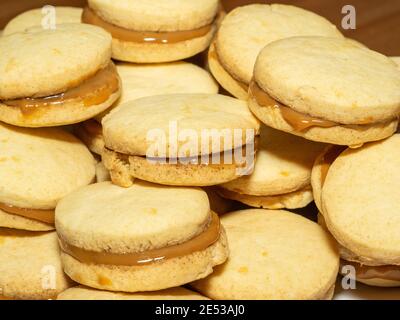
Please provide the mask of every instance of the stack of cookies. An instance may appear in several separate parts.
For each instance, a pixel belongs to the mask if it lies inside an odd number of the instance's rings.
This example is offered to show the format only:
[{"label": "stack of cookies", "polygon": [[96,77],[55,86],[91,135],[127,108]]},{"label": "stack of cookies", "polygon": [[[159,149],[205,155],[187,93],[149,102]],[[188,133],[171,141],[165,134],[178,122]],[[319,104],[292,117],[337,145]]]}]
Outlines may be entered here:
[{"label": "stack of cookies", "polygon": [[[239,7],[226,15],[218,0],[189,1],[141,0],[89,0],[85,9],[59,7],[54,9],[54,26],[44,29],[42,11],[32,9],[10,21],[0,39],[0,286],[2,299],[199,299],[332,299],[338,274],[352,267],[355,280],[374,286],[400,286],[400,208],[397,191],[400,187],[400,138],[396,133],[400,109],[400,69],[392,60],[344,36],[327,20],[313,13],[293,6],[260,4]],[[286,209],[306,208],[311,214],[313,200],[319,209],[318,223]]]}]

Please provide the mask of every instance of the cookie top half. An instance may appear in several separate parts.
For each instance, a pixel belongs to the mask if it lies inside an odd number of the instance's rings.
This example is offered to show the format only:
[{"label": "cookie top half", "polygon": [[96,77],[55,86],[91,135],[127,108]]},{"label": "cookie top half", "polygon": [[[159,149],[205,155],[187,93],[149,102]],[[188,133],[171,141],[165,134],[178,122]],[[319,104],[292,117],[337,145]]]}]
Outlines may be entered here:
[{"label": "cookie top half", "polygon": [[94,10],[98,15],[108,22],[128,29],[139,31],[147,31],[162,32],[191,30],[199,28],[212,23],[218,13],[219,5],[219,0],[213,0],[191,1],[183,0],[89,0],[88,3],[90,8]]},{"label": "cookie top half", "polygon": [[390,138],[382,141],[367,144],[360,149],[348,149],[341,153],[329,168],[322,191],[322,207],[325,220],[330,231],[342,246],[350,250],[355,256],[381,264],[400,264],[400,204],[399,200],[400,180],[400,135],[396,134]]},{"label": "cookie top half", "polygon": [[262,4],[253,4],[246,6],[238,7],[228,14],[223,21],[217,35],[216,41],[216,45],[218,56],[223,66],[238,80],[244,83],[249,83],[253,75],[253,70],[256,59],[259,53],[267,44],[280,39],[296,36],[308,36],[313,35],[318,36],[343,37],[333,24],[324,18],[316,14],[306,10],[289,5],[275,4],[270,5]]},{"label": "cookie top half", "polygon": [[[148,136],[149,132],[165,134],[166,140],[173,139],[174,128],[176,123],[177,134],[186,133],[190,139],[195,139],[199,150],[202,143],[202,132],[213,130],[220,136],[228,129],[228,137],[234,137],[235,129],[239,131],[239,138],[232,142],[232,147],[240,147],[247,143],[246,139],[251,137],[245,133],[247,129],[252,130],[257,134],[259,130],[259,122],[251,113],[248,108],[246,102],[226,96],[214,94],[170,94],[143,98],[123,104],[115,109],[103,119],[102,124],[106,147],[118,152],[134,155],[146,155],[152,143]],[[217,147],[208,149],[219,152],[225,151],[223,142]],[[185,138],[181,136],[181,140],[176,143],[179,148],[186,143]],[[169,147],[165,152],[169,155]]]},{"label": "cookie top half", "polygon": [[61,24],[54,30],[44,30],[40,27],[34,27],[24,32],[19,32],[0,38],[0,100],[5,100],[30,97],[35,98],[57,94],[77,86],[85,80],[93,76],[96,72],[109,64],[111,56],[111,36],[100,28],[91,25],[77,24]]},{"label": "cookie top half", "polygon": [[[69,23],[81,23],[82,8],[70,7],[58,6],[51,8],[46,8],[46,7],[29,10],[22,13],[10,20],[4,29],[4,35],[8,35],[17,32],[22,32],[26,30],[31,27],[37,26],[41,26],[43,22],[43,24],[55,22],[56,25],[60,24]],[[48,15],[53,14],[55,13],[54,19]]]},{"label": "cookie top half", "polygon": [[71,134],[61,129],[52,128],[32,129],[19,128],[0,123],[0,203],[22,208],[39,209],[54,209],[58,201],[67,194],[80,187],[91,183],[95,175],[95,160],[86,147]]},{"label": "cookie top half", "polygon": [[230,257],[226,263],[216,268],[215,272],[207,278],[194,283],[194,287],[202,293],[213,299],[323,299],[335,283],[339,265],[339,256],[334,241],[331,236],[315,223],[305,218],[287,211],[275,210],[250,209],[229,213],[222,216],[221,221],[227,233],[230,249]]},{"label": "cookie top half", "polygon": [[265,47],[259,55],[255,68],[254,79],[261,88],[273,98],[298,112],[325,119],[342,124],[365,124],[391,120],[397,117],[400,112],[400,71],[392,60],[385,56],[347,39],[320,37],[295,37],[277,41]]},{"label": "cookie top half", "polygon": [[202,189],[171,187],[166,187],[136,180],[133,186],[129,188],[124,188],[113,185],[109,182],[98,183],[81,189],[64,198],[56,208],[56,228],[59,234],[60,238],[72,245],[89,251],[119,253],[135,253],[182,243],[194,237],[203,232],[210,222],[211,214],[207,195]]}]

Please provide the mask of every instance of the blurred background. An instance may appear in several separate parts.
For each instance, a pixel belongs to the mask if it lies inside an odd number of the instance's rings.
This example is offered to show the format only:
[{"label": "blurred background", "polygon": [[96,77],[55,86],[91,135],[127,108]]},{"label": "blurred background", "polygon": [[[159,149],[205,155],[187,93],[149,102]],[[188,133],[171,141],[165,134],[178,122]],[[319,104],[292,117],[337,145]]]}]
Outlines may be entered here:
[{"label": "blurred background", "polygon": [[[390,56],[400,56],[400,0],[281,0],[269,1],[233,0],[222,0],[223,4],[227,11],[232,9],[237,6],[252,3],[282,3],[295,5],[315,12],[325,17],[337,25],[340,30],[347,36],[355,39],[363,43],[372,49]],[[0,29],[2,29],[7,22],[16,15],[29,9],[43,6],[47,4],[56,5],[84,6],[87,0],[0,0]],[[346,5],[352,5],[356,8],[357,16],[357,28],[354,30],[342,30],[341,23],[343,17],[342,8]]]}]

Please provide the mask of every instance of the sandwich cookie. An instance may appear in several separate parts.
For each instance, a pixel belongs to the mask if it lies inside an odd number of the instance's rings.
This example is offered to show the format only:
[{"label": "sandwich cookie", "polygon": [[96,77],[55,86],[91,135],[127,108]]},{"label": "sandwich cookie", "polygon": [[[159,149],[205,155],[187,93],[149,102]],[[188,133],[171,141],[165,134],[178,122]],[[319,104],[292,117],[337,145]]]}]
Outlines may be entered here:
[{"label": "sandwich cookie", "polygon": [[250,206],[271,209],[280,209],[285,208],[292,209],[306,207],[313,199],[311,184],[311,171],[315,160],[323,148],[322,144],[313,142],[270,128],[263,126],[261,132],[260,141],[256,157],[255,167],[252,174],[226,183],[218,187],[218,192],[224,197],[242,202]]},{"label": "sandwich cookie", "polygon": [[128,293],[105,291],[98,290],[83,286],[78,286],[76,287],[70,288],[58,295],[57,300],[209,300],[209,299],[197,293],[182,287],[171,288],[153,292],[132,293]]},{"label": "sandwich cookie", "polygon": [[199,94],[179,94],[148,97],[129,102],[119,106],[102,120],[105,148],[102,156],[104,164],[110,172],[113,183],[129,188],[135,178],[161,184],[184,186],[209,186],[228,182],[251,172],[254,160],[255,141],[259,131],[259,122],[251,113],[244,101],[221,95]]},{"label": "sandwich cookie", "polygon": [[13,125],[28,127],[40,127],[64,125],[80,122],[95,116],[111,106],[120,97],[120,80],[114,65],[111,61],[111,38],[108,33],[98,27],[81,24],[64,24],[59,26],[54,30],[44,30],[40,27],[34,27],[25,32],[11,34],[0,38],[0,115],[0,120]]},{"label": "sandwich cookie", "polygon": [[0,228],[0,300],[38,300],[55,299],[57,295],[65,290],[72,285],[72,282],[63,272],[60,259],[60,250],[55,232],[32,232],[2,228]]},{"label": "sandwich cookie", "polygon": [[[173,62],[175,63],[140,65],[121,63],[117,65],[117,70],[122,81],[122,94],[120,98],[112,107],[112,109],[126,102],[149,96],[179,93],[205,93],[214,94],[218,93],[218,86],[210,74],[203,69],[195,65],[185,62]],[[110,109],[109,109],[92,119],[77,125],[76,129],[76,133],[81,140],[86,144],[91,151],[97,154],[101,154],[104,147],[104,140],[102,132],[101,121]]]},{"label": "sandwich cookie", "polygon": [[4,35],[7,35],[18,32],[23,32],[32,27],[36,26],[40,26],[44,29],[52,29],[56,28],[58,24],[73,23],[80,23],[81,21],[82,9],[74,7],[66,7],[62,6],[48,7],[44,6],[46,7],[29,10],[22,13],[10,20],[4,29]]},{"label": "sandwich cookie", "polygon": [[56,226],[62,249],[61,257],[65,272],[76,282],[98,289],[127,292],[152,291],[175,287],[205,277],[213,272],[213,268],[227,260],[228,248],[224,230],[221,226],[217,215],[211,211],[206,193],[202,189],[189,188],[167,187],[138,181],[129,188],[122,188],[107,182],[92,185],[81,189],[64,198],[56,208]]},{"label": "sandwich cookie", "polygon": [[303,217],[287,211],[275,210],[251,209],[229,213],[222,216],[221,221],[229,238],[230,254],[229,258],[225,264],[217,267],[212,275],[191,284],[196,290],[212,299],[225,300],[280,300],[284,299],[295,300],[307,300],[311,299],[320,300],[332,298],[339,265],[339,257],[335,242],[330,235],[317,224]]},{"label": "sandwich cookie", "polygon": [[103,28],[113,36],[113,58],[119,60],[138,63],[154,63],[176,61],[191,57],[205,50],[209,45],[216,31],[219,11],[219,0],[192,1],[182,0],[171,1],[167,0],[120,0],[116,1],[104,0],[88,0],[88,6],[84,10],[82,17],[82,22],[99,26]]},{"label": "sandwich cookie", "polygon": [[323,17],[306,10],[289,5],[275,4],[270,5],[264,4],[254,4],[240,7],[230,12],[223,21],[215,39],[210,48],[208,58],[210,70],[222,87],[237,98],[247,100],[249,84],[253,76],[253,71],[257,56],[262,49],[271,42],[285,38],[297,36],[316,36],[343,37],[336,27]]},{"label": "sandwich cookie", "polygon": [[400,227],[400,205],[399,201],[400,175],[398,170],[400,163],[400,135],[396,134],[388,139],[377,142],[367,144],[361,148],[340,150],[331,149],[327,150],[317,163],[313,171],[313,185],[322,215],[327,228],[332,234],[339,244],[343,265],[349,265],[354,268],[357,281],[370,285],[379,286],[400,286],[400,236],[398,231]]},{"label": "sandwich cookie", "polygon": [[357,147],[366,142],[380,140],[390,136],[396,131],[400,109],[400,71],[389,58],[347,39],[315,37],[295,37],[277,41],[265,47],[259,56],[255,67],[254,80],[250,86],[249,107],[262,122],[277,129],[312,140],[341,145]]},{"label": "sandwich cookie", "polygon": [[95,161],[93,157],[84,145],[72,135],[61,129],[49,128],[34,129],[13,127],[5,124],[0,124],[0,227],[4,227],[36,231],[46,231],[54,229],[54,210],[58,201],[69,193],[92,182],[95,177]]}]

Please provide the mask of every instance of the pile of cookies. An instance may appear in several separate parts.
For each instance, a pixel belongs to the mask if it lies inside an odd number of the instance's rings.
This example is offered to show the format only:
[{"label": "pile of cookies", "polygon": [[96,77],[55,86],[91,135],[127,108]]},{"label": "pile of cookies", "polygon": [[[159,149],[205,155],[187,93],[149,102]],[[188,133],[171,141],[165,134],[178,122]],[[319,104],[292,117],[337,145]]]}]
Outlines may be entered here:
[{"label": "pile of cookies", "polygon": [[[400,286],[400,135],[396,133],[400,111],[400,68],[395,61],[343,36],[327,19],[295,6],[258,4],[239,7],[226,15],[218,0],[189,1],[185,0],[89,0],[86,8],[56,7],[51,28],[45,28],[40,8],[23,13],[8,23],[0,37],[0,299],[21,299],[332,299],[339,273],[353,272],[352,279],[374,286]],[[318,223],[288,209],[311,211],[313,200],[319,210]]]}]

